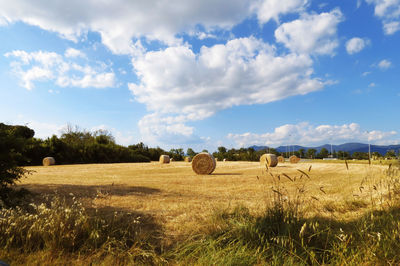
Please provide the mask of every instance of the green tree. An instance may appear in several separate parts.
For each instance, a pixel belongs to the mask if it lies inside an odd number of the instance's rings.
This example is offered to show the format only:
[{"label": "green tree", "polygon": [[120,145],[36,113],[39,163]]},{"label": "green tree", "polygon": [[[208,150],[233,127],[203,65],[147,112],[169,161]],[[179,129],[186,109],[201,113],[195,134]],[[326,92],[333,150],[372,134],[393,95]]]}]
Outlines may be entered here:
[{"label": "green tree", "polygon": [[299,151],[299,154],[300,158],[304,158],[305,156],[305,149],[301,148],[302,149],[299,149],[298,153]]},{"label": "green tree", "polygon": [[370,155],[366,152],[355,152],[352,154],[352,158],[354,159],[363,160],[368,160],[369,156]]},{"label": "green tree", "polygon": [[350,159],[351,157],[349,153],[344,151],[338,151],[337,154],[337,158],[339,159],[343,159],[347,160],[345,159]]},{"label": "green tree", "polygon": [[19,162],[25,161],[24,154],[25,145],[29,139],[33,138],[34,134],[33,130],[25,126],[11,126],[1,123],[0,124],[0,188],[5,189],[8,185],[12,185],[19,179],[29,172],[20,166],[19,168]]},{"label": "green tree", "polygon": [[186,154],[191,157],[193,157],[197,154],[192,148],[188,148]]},{"label": "green tree", "polygon": [[307,158],[308,158],[312,159],[316,157],[316,151],[317,153],[316,149],[308,149],[306,153]]},{"label": "green tree", "polygon": [[396,158],[396,154],[394,150],[388,150],[386,154],[385,153],[385,158]]},{"label": "green tree", "polygon": [[318,156],[320,158],[327,158],[329,154],[329,152],[326,148],[322,148],[319,153]]}]

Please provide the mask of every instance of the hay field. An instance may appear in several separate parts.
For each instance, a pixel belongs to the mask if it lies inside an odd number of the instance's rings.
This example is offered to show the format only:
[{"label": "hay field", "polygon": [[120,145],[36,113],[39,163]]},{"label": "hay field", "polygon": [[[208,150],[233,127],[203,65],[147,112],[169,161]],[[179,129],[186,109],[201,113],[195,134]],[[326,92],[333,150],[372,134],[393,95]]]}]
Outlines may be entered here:
[{"label": "hay field", "polygon": [[[19,185],[37,193],[55,194],[68,196],[74,195],[90,207],[107,208],[111,211],[116,210],[133,211],[154,216],[165,228],[165,232],[169,239],[176,239],[202,230],[202,225],[216,209],[228,209],[240,205],[246,206],[254,213],[263,212],[274,196],[271,189],[273,180],[270,174],[257,162],[217,162],[217,167],[212,175],[195,175],[189,162],[176,162],[162,165],[158,162],[146,163],[63,165],[47,167],[27,167],[35,173],[21,180]],[[296,164],[284,163],[270,169],[270,173],[281,176],[281,184],[291,193],[296,187],[304,186],[304,204],[311,214],[348,219],[361,215],[367,206],[363,201],[369,201],[372,194],[368,192],[379,180],[387,166],[359,164],[350,164],[348,170],[345,164],[302,162]],[[292,183],[283,173],[296,181]],[[300,172],[308,173],[310,179]]]}]

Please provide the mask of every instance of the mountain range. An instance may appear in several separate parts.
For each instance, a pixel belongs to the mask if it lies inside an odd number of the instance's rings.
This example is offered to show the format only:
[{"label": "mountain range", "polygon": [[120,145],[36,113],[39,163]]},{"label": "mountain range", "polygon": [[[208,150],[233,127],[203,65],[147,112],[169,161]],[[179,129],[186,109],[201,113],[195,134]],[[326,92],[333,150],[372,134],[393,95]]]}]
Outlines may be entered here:
[{"label": "mountain range", "polygon": [[[319,153],[322,148],[326,148],[329,152],[331,151],[342,151],[349,152],[351,156],[355,152],[369,152],[369,144],[359,143],[346,143],[344,144],[337,145],[325,144],[320,146],[314,147],[308,147],[297,145],[280,146],[275,149],[279,152],[287,152],[292,151],[290,152],[297,151],[303,148],[306,152],[309,149],[315,149]],[[370,144],[371,153],[375,152],[379,152],[381,155],[385,155],[389,150],[393,150],[397,153],[400,152],[400,145],[374,145]],[[256,145],[248,147],[256,150],[256,151],[270,148],[267,146],[259,146]]]}]

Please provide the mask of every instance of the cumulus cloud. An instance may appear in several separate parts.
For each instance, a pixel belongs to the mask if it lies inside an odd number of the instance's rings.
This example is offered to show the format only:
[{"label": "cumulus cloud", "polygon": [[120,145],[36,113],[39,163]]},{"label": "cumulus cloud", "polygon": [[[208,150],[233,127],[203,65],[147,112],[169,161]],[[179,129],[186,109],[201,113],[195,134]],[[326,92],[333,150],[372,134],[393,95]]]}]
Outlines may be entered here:
[{"label": "cumulus cloud", "polygon": [[12,61],[11,64],[13,73],[20,79],[20,85],[28,90],[32,90],[35,86],[36,82],[54,81],[58,86],[65,87],[78,87],[83,88],[92,87],[96,88],[115,87],[115,73],[111,70],[107,70],[104,64],[98,64],[94,67],[87,65],[80,65],[73,61],[74,58],[84,56],[84,54],[78,50],[72,49],[67,49],[64,56],[53,52],[40,51],[34,52],[28,52],[20,50],[16,50],[6,53],[4,57],[17,59],[16,61]]},{"label": "cumulus cloud", "polygon": [[295,13],[304,11],[305,7],[309,0],[287,0],[283,1],[279,0],[267,0],[265,1],[259,1],[254,7],[257,13],[258,20],[262,23],[266,23],[272,19],[279,23],[279,16],[290,13]]},{"label": "cumulus cloud", "polygon": [[400,0],[366,0],[366,2],[375,6],[374,13],[378,17],[382,20],[384,32],[385,34],[390,35],[400,30]]},{"label": "cumulus cloud", "polygon": [[89,31],[94,31],[100,33],[103,43],[109,47],[114,53],[131,53],[135,49],[133,39],[147,38],[149,40],[159,40],[170,45],[180,43],[180,39],[175,36],[179,33],[186,32],[199,24],[203,25],[206,29],[216,28],[228,29],[238,23],[251,14],[252,0],[205,0],[201,1],[193,0],[179,0],[172,3],[168,1],[132,1],[126,0],[100,1],[80,1],[76,0],[64,1],[41,1],[22,1],[12,2],[2,1],[0,12],[0,19],[9,23],[19,21],[58,33],[63,37],[76,42]]},{"label": "cumulus cloud", "polygon": [[70,58],[79,57],[86,58],[86,54],[79,50],[72,48],[68,48],[65,52],[65,57]]},{"label": "cumulus cloud", "polygon": [[[251,37],[231,40],[225,44],[220,44],[209,47],[202,47],[198,56],[187,46],[170,47],[163,50],[146,53],[143,57],[135,59],[133,64],[139,80],[138,84],[130,83],[129,87],[138,102],[144,103],[154,114],[144,118],[138,125],[142,128],[163,124],[162,126],[149,130],[145,129],[146,134],[160,135],[164,134],[156,132],[172,132],[176,127],[175,134],[185,132],[182,136],[191,134],[193,130],[183,125],[187,122],[204,119],[211,116],[217,111],[239,105],[262,104],[271,102],[295,95],[303,95],[320,89],[326,84],[322,81],[313,77],[312,61],[309,56],[292,53],[283,55],[277,55],[274,47],[255,38]],[[165,121],[171,121],[172,126]]]},{"label": "cumulus cloud", "polygon": [[390,61],[386,59],[383,60],[382,60],[377,64],[378,68],[380,68],[382,70],[386,70],[392,66],[392,65],[391,61]]},{"label": "cumulus cloud", "polygon": [[134,67],[139,78],[139,84],[130,83],[129,87],[137,100],[147,106],[149,110],[162,113],[177,113],[186,114],[191,120],[202,119],[208,117],[217,111],[238,105],[267,103],[295,95],[304,94],[321,89],[324,85],[322,81],[312,78],[312,60],[306,55],[289,54],[280,56],[276,54],[275,48],[257,39],[252,37],[232,40],[226,43],[209,47],[202,47],[199,54],[195,55],[188,46],[171,47],[158,51],[148,53],[134,62]]},{"label": "cumulus cloud", "polygon": [[262,134],[249,133],[237,134],[228,133],[228,138],[232,140],[238,145],[242,147],[247,147],[253,145],[265,145],[275,147],[282,145],[294,144],[303,145],[319,145],[329,143],[357,142],[362,141],[378,144],[390,144],[399,142],[399,134],[395,131],[390,131],[386,132],[375,130],[369,132],[361,128],[359,124],[354,123],[339,125],[312,125],[306,122],[304,122],[297,124],[288,124],[275,128],[273,131]]},{"label": "cumulus cloud", "polygon": [[364,39],[356,37],[354,37],[346,42],[346,50],[348,54],[354,54],[359,52],[365,48],[371,42],[367,39]]},{"label": "cumulus cloud", "polygon": [[[0,16],[0,25],[20,21],[49,31],[56,32],[62,37],[76,42],[90,31],[99,32],[103,42],[113,53],[125,54],[136,53],[136,41],[144,38],[148,40],[157,40],[169,45],[176,45],[181,43],[181,39],[175,36],[178,34],[193,31],[197,25],[202,25],[208,33],[214,29],[223,29],[228,30],[248,17],[254,14],[258,16],[260,23],[264,23],[272,19],[278,20],[279,15],[302,11],[308,0],[288,0],[282,1],[270,0],[177,0],[173,2],[167,1],[134,1],[124,0],[102,1],[82,1],[76,0],[64,1],[56,0],[51,2],[43,0],[33,2],[25,0],[26,1],[1,1]],[[200,34],[198,38],[204,38],[211,35]]]},{"label": "cumulus cloud", "polygon": [[275,30],[275,37],[278,42],[282,43],[293,52],[299,53],[332,55],[339,43],[337,39],[337,26],[343,19],[342,13],[339,9],[335,9],[328,13],[314,14],[302,14],[300,18],[296,20],[282,24]]},{"label": "cumulus cloud", "polygon": [[398,21],[392,21],[394,22],[390,22],[386,23],[383,25],[384,31],[386,35],[391,35],[400,30],[400,22]]}]

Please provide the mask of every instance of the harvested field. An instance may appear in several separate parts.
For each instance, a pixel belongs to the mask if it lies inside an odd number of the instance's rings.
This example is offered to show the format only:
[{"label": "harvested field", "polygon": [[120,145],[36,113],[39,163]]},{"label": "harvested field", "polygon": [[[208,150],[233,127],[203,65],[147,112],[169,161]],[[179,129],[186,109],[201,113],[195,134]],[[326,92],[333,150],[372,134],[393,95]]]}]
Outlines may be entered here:
[{"label": "harvested field", "polygon": [[[189,163],[183,162],[162,165],[158,162],[146,163],[71,165],[58,165],[51,167],[26,167],[36,172],[26,178],[22,179],[19,185],[37,193],[59,194],[69,196],[71,192],[89,206],[106,207],[112,210],[126,210],[152,215],[165,226],[166,239],[178,239],[183,236],[193,233],[193,229],[202,231],[202,221],[207,219],[217,209],[228,209],[238,205],[245,205],[254,213],[261,213],[272,199],[272,178],[258,162],[219,162],[213,174],[206,176],[195,175]],[[348,171],[345,164],[301,162],[297,164],[283,163],[269,170],[274,176],[280,175],[282,185],[290,191],[300,185],[304,185],[305,191],[304,195],[305,203],[311,214],[316,214],[329,217],[338,216],[344,219],[349,219],[363,214],[363,203],[349,210],[346,206],[354,202],[370,201],[368,189],[378,182],[387,166],[360,164],[349,164]],[[290,177],[294,182],[290,181],[283,173]],[[360,192],[362,181],[364,189]],[[315,208],[319,213],[312,213]]]}]

